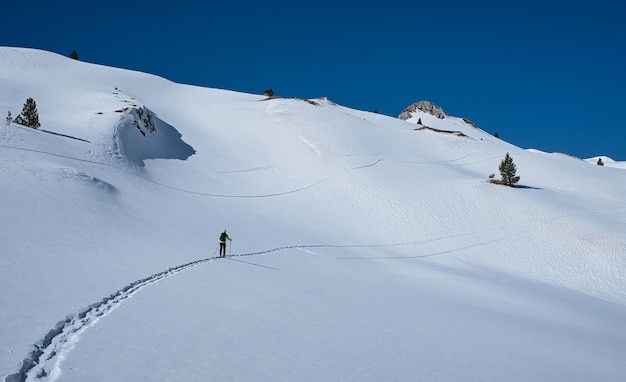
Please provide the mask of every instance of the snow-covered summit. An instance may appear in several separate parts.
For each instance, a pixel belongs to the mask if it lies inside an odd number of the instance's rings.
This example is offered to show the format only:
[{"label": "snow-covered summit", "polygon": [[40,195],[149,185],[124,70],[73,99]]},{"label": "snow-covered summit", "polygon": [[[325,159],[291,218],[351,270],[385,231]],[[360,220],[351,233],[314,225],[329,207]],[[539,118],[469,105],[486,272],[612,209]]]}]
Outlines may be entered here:
[{"label": "snow-covered summit", "polygon": [[626,162],[619,162],[609,157],[605,156],[595,156],[597,157],[586,158],[585,161],[591,164],[604,166],[618,168],[626,169]]}]

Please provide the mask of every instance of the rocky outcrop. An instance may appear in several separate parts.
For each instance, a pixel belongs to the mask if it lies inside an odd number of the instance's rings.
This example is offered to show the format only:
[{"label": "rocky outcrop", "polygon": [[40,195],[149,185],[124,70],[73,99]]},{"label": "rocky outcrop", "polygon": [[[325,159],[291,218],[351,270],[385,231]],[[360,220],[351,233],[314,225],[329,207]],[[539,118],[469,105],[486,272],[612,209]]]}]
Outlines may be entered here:
[{"label": "rocky outcrop", "polygon": [[123,114],[117,124],[115,131],[115,144],[121,156],[137,167],[144,167],[146,159],[172,159],[185,160],[196,152],[192,147],[182,140],[182,134],[173,126],[160,119],[144,106],[138,106],[122,110]]},{"label": "rocky outcrop", "polygon": [[428,113],[440,119],[444,119],[447,115],[443,109],[429,101],[424,100],[415,103],[406,108],[398,117],[398,118],[403,120],[407,120],[411,118],[413,113],[418,110],[423,112]]},{"label": "rocky outcrop", "polygon": [[120,111],[128,115],[128,117],[131,122],[145,138],[146,135],[146,130],[152,133],[156,133],[156,129],[152,115],[145,107],[131,107],[120,110]]}]

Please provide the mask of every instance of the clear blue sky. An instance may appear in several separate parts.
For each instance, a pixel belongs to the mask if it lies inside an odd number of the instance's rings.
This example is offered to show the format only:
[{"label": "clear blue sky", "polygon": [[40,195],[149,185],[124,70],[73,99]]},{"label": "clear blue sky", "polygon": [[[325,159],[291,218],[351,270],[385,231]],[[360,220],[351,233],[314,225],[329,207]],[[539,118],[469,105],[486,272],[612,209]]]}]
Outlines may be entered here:
[{"label": "clear blue sky", "polygon": [[155,74],[176,82],[260,94],[269,87],[279,96],[307,98],[326,96],[343,106],[395,116],[414,101],[429,100],[444,108],[451,115],[468,118],[483,129],[521,147],[563,152],[583,158],[605,154],[616,160],[626,160],[626,0],[427,1],[326,1],[277,1],[269,0],[208,2],[122,1],[91,2],[81,1],[38,1],[4,0],[2,6],[0,45],[36,48],[68,55],[75,49],[83,61]]}]

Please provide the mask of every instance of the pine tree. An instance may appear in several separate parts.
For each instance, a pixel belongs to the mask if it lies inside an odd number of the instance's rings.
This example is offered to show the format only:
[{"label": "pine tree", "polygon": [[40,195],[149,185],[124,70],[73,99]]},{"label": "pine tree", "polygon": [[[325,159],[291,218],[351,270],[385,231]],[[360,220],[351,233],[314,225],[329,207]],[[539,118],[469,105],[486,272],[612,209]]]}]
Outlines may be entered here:
[{"label": "pine tree", "polygon": [[601,158],[598,158],[597,165],[600,166],[604,166],[604,164]]},{"label": "pine tree", "polygon": [[274,92],[273,89],[269,88],[264,91],[264,95],[268,97],[272,97],[274,96]]},{"label": "pine tree", "polygon": [[12,114],[9,110],[6,118],[6,122],[7,126],[9,126],[13,120],[12,118]]},{"label": "pine tree", "polygon": [[73,50],[69,57],[72,59],[78,60],[78,55],[76,51],[77,50]]},{"label": "pine tree", "polygon": [[502,178],[501,183],[510,187],[514,187],[516,183],[520,180],[520,176],[516,176],[516,167],[512,159],[507,152],[504,158],[500,164],[499,168]]},{"label": "pine tree", "polygon": [[22,113],[15,118],[14,122],[22,125],[36,129],[42,125],[39,122],[37,107],[36,103],[33,98],[28,98],[25,103],[23,107]]}]

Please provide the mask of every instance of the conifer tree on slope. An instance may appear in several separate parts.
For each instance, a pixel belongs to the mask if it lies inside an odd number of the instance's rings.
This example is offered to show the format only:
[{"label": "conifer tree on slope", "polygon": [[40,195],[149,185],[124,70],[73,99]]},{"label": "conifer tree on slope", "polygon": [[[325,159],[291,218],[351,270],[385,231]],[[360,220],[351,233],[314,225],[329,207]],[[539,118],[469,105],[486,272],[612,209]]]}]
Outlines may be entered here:
[{"label": "conifer tree on slope", "polygon": [[516,183],[520,180],[520,176],[516,176],[516,167],[513,161],[508,152],[507,152],[504,158],[500,164],[499,168],[502,178],[502,184],[512,187],[514,187]]},{"label": "conifer tree on slope", "polygon": [[23,107],[22,113],[15,118],[14,122],[22,125],[36,129],[42,125],[39,122],[37,107],[36,103],[33,98],[28,98],[25,103]]}]

